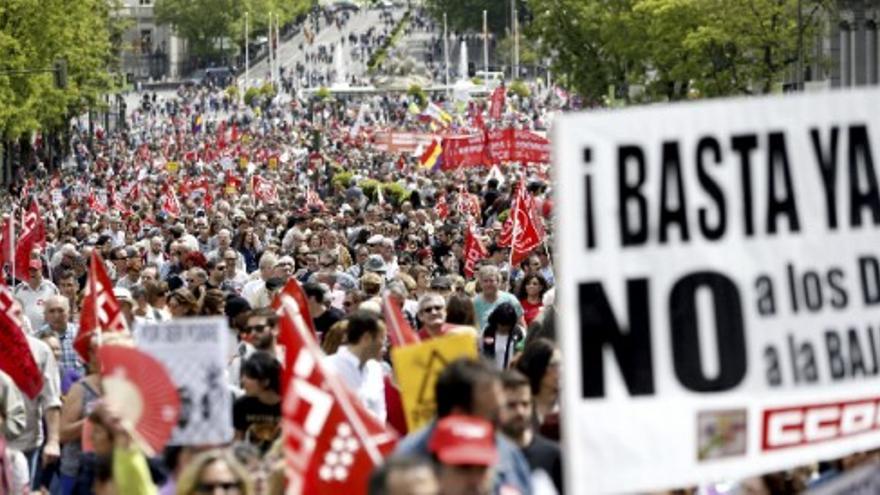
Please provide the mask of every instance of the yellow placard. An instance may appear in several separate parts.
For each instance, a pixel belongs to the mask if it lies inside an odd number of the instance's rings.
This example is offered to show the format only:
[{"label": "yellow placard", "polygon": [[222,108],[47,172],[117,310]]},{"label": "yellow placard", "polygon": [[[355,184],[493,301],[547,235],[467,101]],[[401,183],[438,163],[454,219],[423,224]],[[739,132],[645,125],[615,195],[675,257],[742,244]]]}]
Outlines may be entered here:
[{"label": "yellow placard", "polygon": [[239,165],[241,169],[247,169],[249,161],[247,157],[246,156],[242,156],[239,160]]},{"label": "yellow placard", "polygon": [[435,384],[438,376],[450,361],[463,357],[477,358],[476,340],[472,334],[450,334],[417,344],[391,349],[391,357],[398,383],[407,424],[409,431],[414,431],[434,419],[436,410],[435,393]]},{"label": "yellow placard", "polygon": [[226,194],[229,195],[233,195],[237,194],[237,188],[234,186],[226,186],[225,189]]},{"label": "yellow placard", "polygon": [[174,161],[170,161],[166,163],[166,170],[170,173],[177,173],[180,167],[179,168],[179,163]]},{"label": "yellow placard", "polygon": [[273,157],[268,159],[268,167],[273,170],[277,168],[278,162],[277,158]]}]

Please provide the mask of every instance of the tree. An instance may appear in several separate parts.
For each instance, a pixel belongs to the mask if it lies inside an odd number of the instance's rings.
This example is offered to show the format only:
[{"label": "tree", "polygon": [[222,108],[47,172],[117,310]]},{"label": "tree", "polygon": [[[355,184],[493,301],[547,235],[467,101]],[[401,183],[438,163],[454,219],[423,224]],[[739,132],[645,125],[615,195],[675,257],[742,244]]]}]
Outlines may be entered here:
[{"label": "tree", "polygon": [[[446,13],[448,29],[455,32],[482,32],[482,11],[487,10],[487,22],[489,31],[498,35],[503,34],[510,25],[510,0],[427,0],[426,4],[430,13],[440,23]],[[518,8],[524,8],[525,2],[521,0],[513,0],[518,2]]]},{"label": "tree", "polygon": [[[69,118],[99,103],[101,95],[114,88],[111,73],[116,65],[111,39],[117,28],[115,17],[111,14],[118,4],[104,0],[80,0],[73,2],[62,0],[4,0],[0,5],[0,51],[3,55],[0,65],[0,130],[5,140],[17,139],[37,130],[49,131],[65,129]],[[68,85],[64,88],[56,87],[51,69],[58,59],[65,59],[68,70]],[[43,69],[44,72],[23,72]]]},{"label": "tree", "polygon": [[212,58],[223,56],[225,51],[231,48],[231,44],[224,46],[224,41],[230,37],[233,24],[239,17],[243,17],[243,0],[157,0],[154,9],[158,24],[170,24],[177,34],[188,41],[191,53],[197,57]]},{"label": "tree", "polygon": [[615,2],[604,0],[528,0],[535,16],[531,34],[542,38],[547,51],[554,55],[554,70],[572,89],[589,98],[597,98],[613,84],[625,98],[631,85],[643,86],[649,99],[682,99],[694,91],[707,96],[770,92],[796,63],[799,28],[806,39],[811,39],[821,28],[821,16],[832,9],[831,0],[803,0],[803,24],[799,27],[797,21],[797,0],[624,0]]}]

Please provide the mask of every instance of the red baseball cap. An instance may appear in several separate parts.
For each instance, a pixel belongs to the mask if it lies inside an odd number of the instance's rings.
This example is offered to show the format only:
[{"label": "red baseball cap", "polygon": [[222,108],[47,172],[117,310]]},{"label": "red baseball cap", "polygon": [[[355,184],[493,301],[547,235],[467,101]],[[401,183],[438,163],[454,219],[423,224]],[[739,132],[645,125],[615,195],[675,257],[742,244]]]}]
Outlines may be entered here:
[{"label": "red baseball cap", "polygon": [[494,430],[491,423],[481,418],[459,415],[452,415],[439,420],[429,442],[429,449],[443,464],[456,465],[467,465],[490,466],[496,464],[499,456],[495,445]]},{"label": "red baseball cap", "polygon": [[42,269],[42,264],[41,260],[37,259],[31,259],[29,262],[29,268],[40,270]]}]

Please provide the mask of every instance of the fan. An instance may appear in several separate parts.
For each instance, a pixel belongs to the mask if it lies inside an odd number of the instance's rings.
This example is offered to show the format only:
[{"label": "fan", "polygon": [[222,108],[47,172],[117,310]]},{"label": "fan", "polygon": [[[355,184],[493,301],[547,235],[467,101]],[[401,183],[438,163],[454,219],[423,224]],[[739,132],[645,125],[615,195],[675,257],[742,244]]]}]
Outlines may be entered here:
[{"label": "fan", "polygon": [[173,430],[177,423],[180,410],[180,402],[178,393],[164,366],[152,357],[135,348],[110,345],[106,345],[99,348],[98,354],[102,367],[104,399],[121,417],[122,423],[150,456],[161,450],[170,438]]}]

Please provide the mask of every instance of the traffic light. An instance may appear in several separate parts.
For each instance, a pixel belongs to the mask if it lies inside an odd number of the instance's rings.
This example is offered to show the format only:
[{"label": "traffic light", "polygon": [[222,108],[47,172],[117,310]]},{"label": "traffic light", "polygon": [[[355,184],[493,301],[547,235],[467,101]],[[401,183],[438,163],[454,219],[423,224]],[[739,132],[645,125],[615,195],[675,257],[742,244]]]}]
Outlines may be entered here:
[{"label": "traffic light", "polygon": [[60,59],[54,63],[53,72],[55,83],[56,88],[61,89],[66,89],[67,85],[67,64],[66,60]]}]

